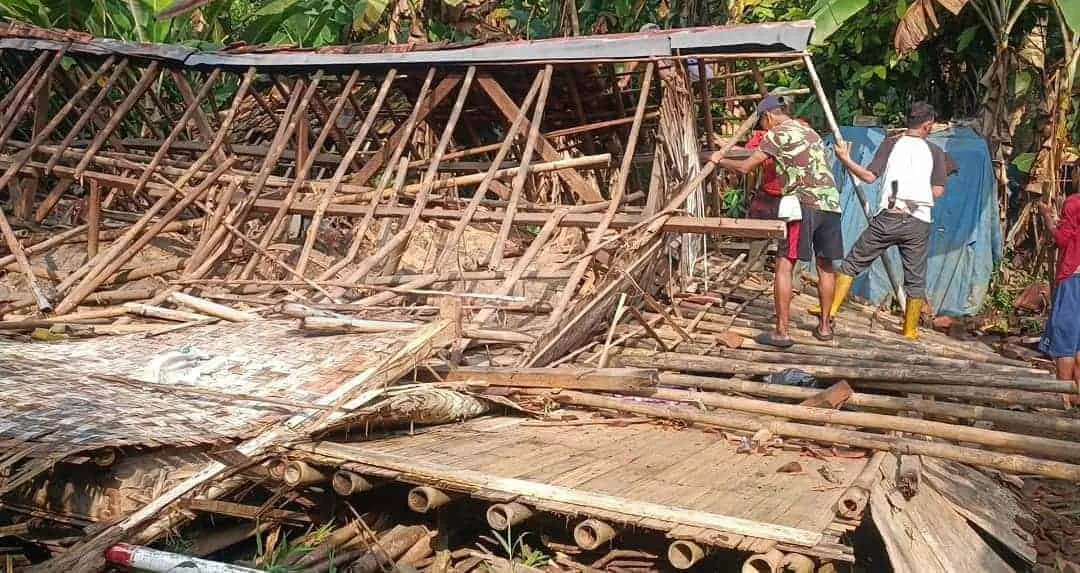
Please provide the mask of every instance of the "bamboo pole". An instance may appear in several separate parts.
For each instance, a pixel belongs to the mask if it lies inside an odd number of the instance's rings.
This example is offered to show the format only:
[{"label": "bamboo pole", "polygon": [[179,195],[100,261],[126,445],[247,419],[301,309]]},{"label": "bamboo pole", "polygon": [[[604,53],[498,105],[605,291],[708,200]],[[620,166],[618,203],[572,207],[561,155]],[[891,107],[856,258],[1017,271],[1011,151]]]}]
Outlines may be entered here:
[{"label": "bamboo pole", "polygon": [[[849,397],[845,404],[851,406],[898,412],[912,411],[931,416],[987,421],[1009,427],[1022,427],[1037,430],[1080,436],[1080,421],[1065,417],[1031,413],[939,401],[861,393],[855,392]],[[728,379],[667,373],[661,373],[660,385],[713,391],[734,392],[796,400],[811,398],[817,392],[812,389],[734,379]]]},{"label": "bamboo pole", "polygon": [[923,394],[931,396],[947,397],[1013,406],[1017,405],[1062,410],[1071,409],[1070,400],[1075,394],[1075,390],[1060,394],[1054,394],[1043,392],[1032,392],[1014,389],[986,388],[975,386],[958,386],[929,384],[876,382],[855,382],[857,388],[890,392]]},{"label": "bamboo pole", "polygon": [[[629,178],[644,116],[649,91],[655,70],[655,63],[650,60],[644,73],[642,87],[634,116],[634,122],[627,143],[608,209],[592,234],[586,250],[598,248],[613,219],[620,208],[622,200]],[[549,325],[557,326],[576,293],[578,286],[595,257],[591,255],[579,261],[565,286],[549,318]]]},{"label": "bamboo pole", "polygon": [[76,166],[73,179],[80,180],[92,157],[98,153],[105,141],[114,132],[126,115],[158,77],[161,64],[154,59],[145,69],[139,81],[110,117],[104,128],[97,133],[88,148],[83,158]]},{"label": "bamboo pole", "polygon": [[[427,202],[432,184],[437,175],[438,163],[450,142],[476,73],[476,66],[469,66],[460,89],[432,158],[431,165],[422,180],[422,188],[415,197],[412,210],[399,231],[373,254],[362,261],[356,270],[349,274],[347,280],[361,282],[372,269],[400,246],[407,244]],[[404,164],[400,167],[404,170],[407,165]]]},{"label": "bamboo pole", "polygon": [[371,549],[346,569],[350,573],[376,573],[383,567],[393,568],[394,562],[425,536],[429,534],[427,528],[421,525],[402,527],[379,538],[376,543],[372,544]]},{"label": "bamboo pole", "polygon": [[[451,255],[455,253],[461,237],[473,218],[498,172],[501,165],[517,137],[524,122],[527,111],[538,94],[546,74],[543,70],[538,72],[513,121],[487,171],[483,176],[461,216],[444,242],[443,248],[437,257],[433,268],[440,269],[439,273],[431,276],[420,276],[404,285],[405,288],[415,289],[428,287],[441,277],[452,273],[448,264]],[[383,292],[359,301],[358,304],[365,305],[385,304],[397,296],[391,292]]]},{"label": "bamboo pole", "polygon": [[977,444],[1037,456],[1042,458],[1069,461],[1080,461],[1080,443],[1069,441],[1010,433],[973,427],[898,416],[846,411],[772,402],[765,400],[743,398],[708,392],[696,392],[658,388],[641,390],[637,393],[664,400],[702,404],[733,411],[774,416],[786,419],[885,430],[891,430]]},{"label": "bamboo pole", "polygon": [[184,311],[169,309],[148,304],[136,303],[125,303],[123,307],[127,313],[151,318],[155,318],[179,322],[200,321],[204,321],[210,319],[208,316]]},{"label": "bamboo pole", "polygon": [[1,206],[0,209],[0,231],[9,250],[15,258],[23,274],[37,306],[40,311],[47,314],[53,310],[53,306],[46,294],[38,283],[25,251],[15,234]]},{"label": "bamboo pole", "polygon": [[10,108],[5,110],[5,121],[4,128],[0,136],[0,150],[4,147],[10,137],[18,126],[23,116],[32,107],[30,97],[36,97],[41,90],[48,90],[52,75],[63,60],[71,43],[62,46],[60,50],[56,51],[45,70],[39,74],[33,74],[33,82],[25,86],[25,90],[20,94]]},{"label": "bamboo pole", "polygon": [[995,468],[1009,473],[1030,474],[1080,482],[1080,466],[1062,462],[1042,460],[1020,455],[999,453],[935,442],[927,442],[899,437],[780,421],[765,421],[739,413],[717,412],[704,412],[700,410],[634,402],[571,391],[564,391],[550,396],[560,403],[634,413],[654,417],[755,432],[766,428],[775,435],[840,444],[879,451],[887,451],[928,456]]},{"label": "bamboo pole", "polygon": [[87,258],[91,259],[95,257],[99,251],[101,203],[101,187],[99,183],[95,181],[90,181],[90,191],[88,199],[88,208],[86,220],[88,226],[87,233]]},{"label": "bamboo pole", "polygon": [[410,509],[419,513],[425,513],[443,506],[451,501],[451,497],[442,491],[433,487],[423,486],[418,486],[409,491],[407,498],[407,504]]},{"label": "bamboo pole", "polygon": [[669,545],[667,553],[668,560],[675,569],[684,570],[689,569],[699,562],[705,555],[703,548],[695,542],[687,540],[676,540]]},{"label": "bamboo pole", "polygon": [[[0,178],[0,189],[5,188],[12,178],[25,164],[31,157],[35,148],[46,140],[76,106],[77,102],[86,94],[91,87],[97,85],[101,78],[116,61],[116,55],[111,55],[106,58],[89,79],[81,83],[78,89],[65,103],[61,108],[40,131],[36,132],[29,146],[16,157]],[[37,217],[38,222],[45,217]]]},{"label": "bamboo pole", "polygon": [[[804,55],[803,60],[816,94],[820,102],[830,129],[837,143],[844,141],[824,90],[813,63],[812,58],[808,55]],[[882,262],[885,268],[887,277],[901,307],[906,308],[906,297],[895,265],[889,257],[881,257]],[[850,171],[844,169],[856,193],[867,221],[873,220],[871,207],[859,182]]]},{"label": "bamboo pole", "polygon": [[209,301],[195,296],[179,292],[174,292],[169,295],[169,300],[176,304],[189,307],[201,313],[231,322],[246,322],[260,319],[256,315],[236,310],[227,306]]},{"label": "bamboo pole", "polygon": [[[544,67],[542,81],[531,121],[530,129],[520,161],[518,170],[512,182],[511,191],[505,211],[503,220],[489,256],[488,265],[491,270],[497,270],[501,266],[503,246],[508,237],[530,166],[540,134],[540,129],[547,103],[547,99],[553,73],[553,66],[549,64]],[[515,121],[520,118],[515,117]]]},{"label": "bamboo pole", "polygon": [[498,531],[504,531],[529,519],[533,514],[532,509],[520,503],[514,502],[498,504],[491,505],[486,512],[486,520],[491,528]]},{"label": "bamboo pole", "polygon": [[[355,138],[347,150],[346,156],[338,166],[329,185],[324,191],[310,222],[296,267],[298,273],[303,275],[325,212],[344,177],[356,154],[374,123],[375,118],[382,106],[394,76],[388,73]],[[359,77],[359,70],[355,70],[350,76],[327,120],[327,124],[334,124],[342,111],[345,103]],[[324,127],[312,149],[308,160],[304,162],[306,172],[314,162],[325,141],[328,128]]]},{"label": "bamboo pole", "polygon": [[332,477],[319,469],[299,460],[291,460],[286,464],[282,478],[286,485],[293,487],[297,487],[303,485],[310,485],[327,481]]},{"label": "bamboo pole", "polygon": [[590,518],[583,521],[576,525],[573,530],[573,537],[577,545],[583,549],[591,551],[597,549],[605,543],[610,541],[615,537],[617,532],[612,526],[605,522],[597,519]]},{"label": "bamboo pole", "polygon": [[90,120],[97,117],[97,110],[107,97],[129,64],[129,60],[125,58],[116,65],[101,89],[91,101],[54,151],[44,167],[44,173],[52,173],[53,169],[60,160],[64,153]]},{"label": "bamboo pole", "polygon": [[966,442],[1022,453],[1048,459],[1056,459],[1066,461],[1080,461],[1080,443],[1062,440],[1017,434],[966,426],[898,416],[817,408],[716,394],[659,388],[654,390],[645,390],[641,392],[657,399],[702,404],[733,411],[774,416],[787,419],[839,425],[897,431],[934,437],[953,441]]},{"label": "bamboo pole", "polygon": [[863,381],[917,383],[922,382],[939,385],[976,386],[984,388],[1009,388],[1040,392],[1065,393],[1074,391],[1075,387],[1071,382],[1054,380],[1050,378],[994,377],[979,373],[968,375],[956,373],[949,374],[934,370],[919,371],[908,368],[863,368],[848,366],[816,366],[794,358],[787,362],[771,362],[776,353],[725,349],[720,350],[723,354],[736,357],[702,356],[685,353],[658,353],[646,350],[624,348],[617,351],[617,359],[623,366],[646,367],[691,372],[736,375],[750,375],[759,376],[779,373],[792,368],[803,370],[818,379],[843,379],[854,385],[862,385]]},{"label": "bamboo pole", "polygon": [[[315,157],[315,153],[308,153],[302,165],[297,169],[292,185],[282,200],[281,204],[264,230],[258,242],[260,248],[266,249],[279,233],[288,214],[288,210],[295,198],[302,184],[307,177]],[[319,69],[308,83],[296,111],[288,121],[284,138],[280,143],[284,146],[293,135],[307,112],[313,97],[323,76],[323,70]],[[259,259],[252,258],[244,267],[240,274],[240,278],[245,279],[250,278]],[[330,131],[323,130],[319,136],[322,143]]]},{"label": "bamboo pole", "polygon": [[788,553],[783,557],[781,570],[786,573],[814,573],[816,568],[813,559],[805,555],[794,553]]},{"label": "bamboo pole", "polygon": [[357,473],[346,470],[339,470],[332,476],[332,487],[337,494],[343,496],[348,496],[372,490],[381,483],[373,481]]},{"label": "bamboo pole", "polygon": [[[136,256],[141,249],[157,236],[166,225],[181,215],[186,208],[203,196],[222,174],[232,167],[235,157],[230,157],[196,187],[195,190],[182,199],[144,232],[138,239],[114,253],[113,248],[97,258],[103,259],[84,277],[82,281],[57,307],[57,314],[69,312],[83,299],[97,288],[123,265]],[[134,237],[134,231],[140,228],[138,222],[124,237]],[[148,216],[139,221],[144,224],[148,222]]]}]

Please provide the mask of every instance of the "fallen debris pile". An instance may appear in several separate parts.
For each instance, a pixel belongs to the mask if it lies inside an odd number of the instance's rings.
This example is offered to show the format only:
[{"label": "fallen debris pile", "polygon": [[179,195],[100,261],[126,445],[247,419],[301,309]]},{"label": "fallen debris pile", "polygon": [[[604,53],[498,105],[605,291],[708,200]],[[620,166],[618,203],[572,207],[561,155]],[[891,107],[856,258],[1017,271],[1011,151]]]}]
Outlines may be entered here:
[{"label": "fallen debris pile", "polygon": [[[766,73],[812,64],[804,52],[812,26],[796,23],[408,50],[190,52],[186,48],[115,42],[16,24],[0,24],[0,68],[11,78],[0,106],[0,188],[9,191],[0,219],[5,247],[0,295],[0,549],[46,571],[91,571],[111,564],[163,572],[182,566],[213,570],[468,572],[477,569],[643,573],[736,564],[758,571],[830,571],[854,562],[868,506],[891,561],[914,570],[1001,570],[1005,563],[1067,563],[1071,520],[1051,521],[1041,514],[1060,510],[1056,479],[1080,482],[1080,423],[1070,412],[1073,387],[981,344],[929,333],[916,343],[899,336],[895,317],[852,304],[840,314],[835,342],[812,339],[808,295],[796,299],[795,347],[781,351],[751,341],[772,320],[767,288],[752,274],[761,258],[718,254],[721,237],[780,238],[781,222],[722,218],[705,199],[724,182],[699,160],[699,140],[728,151],[756,122],[737,105],[763,97]],[[906,544],[916,530],[928,548],[960,543],[980,556],[912,551]],[[948,533],[925,525],[928,514],[950,521]],[[687,54],[716,73],[690,75]],[[1012,488],[1038,503],[1039,524]],[[700,78],[729,86],[719,101]],[[974,528],[1012,552],[1000,556]],[[738,120],[713,118],[715,102]],[[742,81],[754,83],[755,94],[737,94]]]}]

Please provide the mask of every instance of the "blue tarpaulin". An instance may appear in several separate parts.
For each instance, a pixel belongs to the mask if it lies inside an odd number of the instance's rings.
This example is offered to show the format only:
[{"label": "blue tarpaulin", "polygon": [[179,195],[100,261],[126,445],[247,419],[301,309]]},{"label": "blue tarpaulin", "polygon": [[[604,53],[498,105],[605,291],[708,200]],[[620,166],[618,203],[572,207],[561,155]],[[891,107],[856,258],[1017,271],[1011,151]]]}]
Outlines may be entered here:
[{"label": "blue tarpaulin", "polygon": [[[1001,259],[1001,237],[991,160],[985,140],[970,128],[956,128],[931,135],[930,140],[948,152],[959,166],[959,171],[948,179],[945,195],[934,204],[927,278],[928,296],[935,314],[951,316],[973,315],[981,309],[995,264]],[[853,187],[853,180],[839,162],[834,162],[834,172],[841,187],[845,252],[849,251],[867,223]],[[884,129],[876,128],[844,127],[841,136],[852,145],[852,158],[864,165],[868,165],[885,135]],[[879,304],[892,290],[880,259],[854,283],[853,294]],[[873,212],[877,211],[882,186],[878,183],[862,186]],[[886,252],[900,275],[902,267],[897,249],[893,247]]]}]

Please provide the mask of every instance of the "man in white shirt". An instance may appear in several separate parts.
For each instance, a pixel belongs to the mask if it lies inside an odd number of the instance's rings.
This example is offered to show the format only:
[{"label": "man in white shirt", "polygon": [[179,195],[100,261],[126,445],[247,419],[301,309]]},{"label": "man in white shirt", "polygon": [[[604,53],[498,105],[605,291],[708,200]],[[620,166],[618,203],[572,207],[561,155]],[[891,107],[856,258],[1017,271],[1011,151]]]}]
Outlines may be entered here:
[{"label": "man in white shirt", "polygon": [[853,278],[866,270],[890,246],[898,246],[904,267],[904,285],[907,296],[903,333],[909,339],[918,339],[917,327],[921,310],[925,302],[925,283],[931,223],[931,212],[934,200],[943,196],[947,177],[958,169],[949,155],[939,147],[927,141],[935,120],[935,111],[928,103],[919,102],[912,105],[907,116],[907,130],[902,134],[886,139],[879,148],[870,164],[865,168],[851,159],[849,146],[842,141],[837,144],[836,153],[842,164],[858,178],[868,184],[882,179],[880,209],[844,260],[838,275],[830,316],[834,316],[850,290]]}]

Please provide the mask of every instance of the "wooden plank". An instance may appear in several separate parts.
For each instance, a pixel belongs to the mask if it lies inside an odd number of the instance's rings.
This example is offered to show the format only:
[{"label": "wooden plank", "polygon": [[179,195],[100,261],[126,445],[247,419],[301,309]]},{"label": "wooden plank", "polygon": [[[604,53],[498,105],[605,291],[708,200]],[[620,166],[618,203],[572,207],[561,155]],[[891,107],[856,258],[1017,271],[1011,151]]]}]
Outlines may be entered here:
[{"label": "wooden plank", "polygon": [[481,382],[491,386],[508,387],[553,388],[588,390],[631,390],[654,387],[658,376],[656,370],[631,368],[618,368],[596,369],[577,367],[547,368],[504,368],[482,367],[462,367],[451,370],[444,377],[447,382]]},{"label": "wooden plank", "polygon": [[923,459],[923,477],[927,485],[934,489],[944,497],[955,511],[1029,562],[1034,564],[1037,556],[1031,535],[1017,526],[1017,517],[1023,517],[1033,522],[1037,521],[1014,494],[986,475],[966,465],[927,457]]},{"label": "wooden plank", "polygon": [[897,467],[897,459],[890,454],[883,462],[881,468],[884,479],[875,484],[871,491],[870,504],[872,518],[885,543],[895,573],[950,573],[962,571],[975,571],[991,573],[1005,573],[1013,571],[979,536],[936,490],[930,487],[898,508],[892,504],[898,495],[889,496],[896,488],[892,479]]}]

